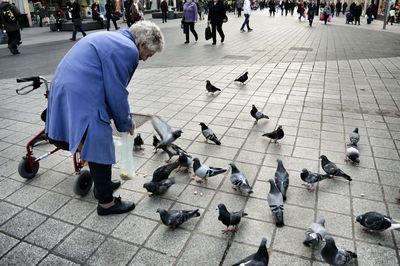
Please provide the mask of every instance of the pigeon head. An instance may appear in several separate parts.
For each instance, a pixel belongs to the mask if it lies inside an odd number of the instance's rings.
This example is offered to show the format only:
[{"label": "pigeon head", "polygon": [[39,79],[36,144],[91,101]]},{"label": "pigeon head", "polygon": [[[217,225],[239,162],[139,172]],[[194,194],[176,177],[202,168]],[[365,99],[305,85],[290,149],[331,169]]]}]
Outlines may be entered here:
[{"label": "pigeon head", "polygon": [[141,137],[140,133],[137,133],[137,134],[136,138],[140,138]]},{"label": "pigeon head", "polygon": [[321,155],[320,158],[323,162],[324,161],[328,160],[328,159],[325,155]]},{"label": "pigeon head", "polygon": [[198,124],[200,125],[202,130],[205,130],[209,128],[205,125],[206,124],[202,122]]},{"label": "pigeon head", "polygon": [[335,247],[333,248],[337,249],[335,242],[335,241],[332,236],[328,235],[327,236],[326,234],[324,239],[326,243],[325,246],[331,247]]},{"label": "pigeon head", "polygon": [[144,184],[143,187],[149,192],[155,192],[156,190],[156,184],[155,186],[154,182],[148,182]]},{"label": "pigeon head", "polygon": [[358,133],[358,130],[360,129],[356,128],[353,130],[353,132]]},{"label": "pigeon head", "polygon": [[282,125],[279,125],[277,129],[278,130],[282,129]]},{"label": "pigeon head", "polygon": [[225,205],[221,203],[220,204],[219,203],[217,207],[219,211],[227,211],[227,209]]},{"label": "pigeon head", "polygon": [[305,181],[309,174],[308,170],[304,168],[300,174],[301,179],[304,181]]},{"label": "pigeon head", "polygon": [[315,246],[317,245],[319,241],[319,237],[317,233],[314,232],[314,233],[307,234],[306,238],[303,242],[304,245],[308,247]]},{"label": "pigeon head", "polygon": [[236,166],[233,162],[230,162],[229,165],[230,165],[232,169],[232,173],[236,173],[239,172],[238,168]]},{"label": "pigeon head", "polygon": [[209,85],[211,84],[209,80],[206,80],[206,84]]},{"label": "pigeon head", "polygon": [[284,226],[283,211],[277,211],[279,212],[275,212],[276,224],[277,227],[282,227]]},{"label": "pigeon head", "polygon": [[303,168],[302,171],[302,173],[307,173],[307,175],[309,171],[305,168]]},{"label": "pigeon head", "polygon": [[162,208],[158,208],[156,212],[156,213],[160,213],[160,215],[167,213],[167,211],[166,210]]},{"label": "pigeon head", "polygon": [[247,70],[244,74],[244,75],[248,75],[248,71]]},{"label": "pigeon head", "polygon": [[356,217],[356,222],[360,223],[361,225],[364,219],[364,216],[362,215],[360,215]]},{"label": "pigeon head", "polygon": [[325,226],[325,218],[321,217],[318,221],[319,224],[323,226]]},{"label": "pigeon head", "polygon": [[176,139],[180,137],[182,136],[180,135],[184,132],[181,130],[177,130],[173,132],[172,133],[172,134],[174,137]]}]

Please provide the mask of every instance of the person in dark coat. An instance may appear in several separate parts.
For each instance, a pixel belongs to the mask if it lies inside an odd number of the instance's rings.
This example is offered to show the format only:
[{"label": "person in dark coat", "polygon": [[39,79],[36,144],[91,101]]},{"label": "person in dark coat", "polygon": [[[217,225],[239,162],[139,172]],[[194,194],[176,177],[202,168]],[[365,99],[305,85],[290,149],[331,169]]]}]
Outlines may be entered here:
[{"label": "person in dark coat", "polygon": [[304,3],[301,0],[298,4],[297,12],[299,13],[299,18],[298,16],[299,21],[301,21],[301,17],[303,17],[305,19],[304,13],[305,11]]},{"label": "person in dark coat", "polygon": [[62,31],[64,17],[64,15],[65,17],[64,12],[62,8],[58,8],[56,11],[56,20],[55,25],[57,29],[57,31]]},{"label": "person in dark coat", "polygon": [[7,34],[8,40],[8,47],[11,53],[15,55],[21,53],[18,51],[18,47],[21,43],[21,40],[19,20],[21,14],[18,8],[14,5],[12,5],[8,2],[4,1],[0,3],[0,30],[5,30]]},{"label": "person in dark coat", "polygon": [[132,17],[131,8],[133,1],[131,0],[126,0],[124,3],[125,16],[127,24],[128,28],[129,27],[133,24]]},{"label": "person in dark coat", "polygon": [[106,15],[105,15],[107,20],[106,25],[107,31],[109,31],[110,27],[110,21],[111,19],[114,25],[116,31],[117,30],[120,28],[117,25],[116,20],[114,14],[116,10],[115,5],[112,1],[113,0],[107,0],[106,4],[105,5]]},{"label": "person in dark coat", "polygon": [[344,2],[343,4],[342,11],[343,15],[344,15],[347,9],[348,4],[346,3],[348,2]]},{"label": "person in dark coat", "polygon": [[166,23],[167,22],[168,14],[168,4],[166,0],[162,0],[161,5],[160,3],[160,7],[162,12],[162,23]]},{"label": "person in dark coat", "polygon": [[309,26],[312,27],[313,20],[315,15],[316,10],[316,6],[315,6],[314,2],[310,2],[312,3],[308,6],[307,15],[309,22]]},{"label": "person in dark coat", "polygon": [[221,43],[223,43],[225,38],[225,35],[222,29],[222,26],[223,22],[227,20],[226,12],[223,4],[222,0],[211,0],[208,5],[209,12],[208,15],[208,21],[211,25],[212,33],[212,37],[213,41],[212,45],[216,45],[216,32],[217,30],[221,38]]},{"label": "person in dark coat", "polygon": [[367,7],[366,12],[367,20],[367,24],[371,24],[372,20],[373,13],[372,12],[371,5]]},{"label": "person in dark coat", "polygon": [[91,5],[92,15],[92,19],[95,21],[99,22],[99,23],[103,29],[104,27],[104,21],[102,17],[100,16],[100,12],[99,1],[97,0]]},{"label": "person in dark coat", "polygon": [[72,38],[69,40],[74,41],[76,41],[76,35],[79,30],[85,38],[86,34],[83,29],[82,26],[82,19],[80,14],[81,8],[79,3],[74,0],[73,2],[70,10],[72,18],[73,26],[73,31]]},{"label": "person in dark coat", "polygon": [[354,9],[356,5],[354,1],[350,6],[349,9],[351,14],[354,16]]},{"label": "person in dark coat", "polygon": [[275,15],[275,10],[276,12],[275,7],[276,9],[275,5],[275,1],[274,0],[270,0],[268,4],[269,6],[269,12],[271,17],[272,13],[274,17]]},{"label": "person in dark coat", "polygon": [[360,17],[362,13],[362,8],[360,4],[356,1],[355,4],[353,11],[355,22],[354,24],[356,25],[358,21],[358,25],[360,25]]},{"label": "person in dark coat", "polygon": [[338,18],[342,9],[342,2],[341,4],[340,0],[336,3],[336,15]]},{"label": "person in dark coat", "polygon": [[330,5],[331,13],[332,19],[334,17],[335,11],[335,6],[334,2],[331,2]]}]

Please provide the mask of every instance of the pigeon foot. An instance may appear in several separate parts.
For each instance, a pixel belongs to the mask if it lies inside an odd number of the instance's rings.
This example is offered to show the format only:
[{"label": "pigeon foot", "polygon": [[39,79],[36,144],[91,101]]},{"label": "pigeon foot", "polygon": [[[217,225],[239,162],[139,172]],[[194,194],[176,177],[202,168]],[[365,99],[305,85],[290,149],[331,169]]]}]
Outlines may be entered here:
[{"label": "pigeon foot", "polygon": [[398,205],[399,203],[400,205],[400,197],[395,199]]}]

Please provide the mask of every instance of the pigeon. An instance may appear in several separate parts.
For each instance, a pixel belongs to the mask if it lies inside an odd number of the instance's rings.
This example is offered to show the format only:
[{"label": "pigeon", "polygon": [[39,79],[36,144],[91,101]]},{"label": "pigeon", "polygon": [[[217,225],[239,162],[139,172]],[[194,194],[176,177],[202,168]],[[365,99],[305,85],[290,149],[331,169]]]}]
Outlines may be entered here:
[{"label": "pigeon", "polygon": [[234,264],[231,266],[268,266],[269,260],[269,256],[267,248],[267,239],[263,237],[260,244],[257,252]]},{"label": "pigeon", "polygon": [[315,247],[319,245],[328,233],[326,229],[325,228],[325,220],[326,219],[322,218],[316,223],[312,223],[309,227],[306,232],[306,238],[303,242],[304,245],[308,247]]},{"label": "pigeon", "polygon": [[179,166],[179,162],[173,162],[175,163],[165,165],[157,168],[153,173],[152,182],[159,182],[168,178],[172,171],[178,167]]},{"label": "pigeon", "polygon": [[329,179],[331,177],[328,175],[323,175],[313,172],[309,171],[305,168],[303,168],[301,173],[300,176],[303,181],[307,183],[308,184],[302,184],[308,187],[306,188],[310,191],[314,191],[313,190],[314,183],[316,183],[325,179]]},{"label": "pigeon", "polygon": [[[235,233],[238,229],[237,225],[240,223],[242,217],[249,215],[243,211],[244,210],[233,212],[229,212],[224,204],[223,205],[222,203],[218,205],[219,214],[218,218],[223,224],[227,226],[226,230],[221,230],[225,233],[229,231],[235,231]],[[233,226],[233,229],[228,227]]]},{"label": "pigeon", "polygon": [[134,139],[134,149],[137,150],[143,150],[145,149],[141,147],[144,143],[143,138],[142,140],[141,136],[139,132],[136,137]]},{"label": "pigeon", "polygon": [[325,155],[321,155],[320,157],[323,170],[329,175],[333,177],[336,176],[340,176],[344,178],[349,181],[353,181],[352,180],[350,176],[346,174],[332,162],[328,160],[328,159]]},{"label": "pigeon", "polygon": [[207,126],[202,122],[198,124],[201,125],[201,128],[203,136],[206,138],[206,143],[209,140],[213,141],[215,144],[220,145],[221,145],[221,143],[218,139],[213,131]]},{"label": "pigeon", "polygon": [[277,187],[276,186],[273,179],[269,179],[268,181],[270,184],[270,191],[268,194],[267,198],[268,204],[271,210],[275,216],[276,224],[277,227],[281,227],[284,226],[283,212],[284,208],[283,201],[283,197],[281,193]]},{"label": "pigeon", "polygon": [[157,137],[158,136],[153,135],[153,143],[152,144],[154,148],[155,152],[157,152],[157,145],[158,145],[160,141]]},{"label": "pigeon", "polygon": [[243,85],[248,79],[248,73],[246,70],[246,72],[234,80],[236,82],[241,82]]},{"label": "pigeon", "polygon": [[173,229],[174,229],[188,220],[194,217],[198,217],[200,216],[199,209],[193,210],[174,210],[168,211],[162,208],[158,208],[156,212],[158,212],[160,215],[161,220],[163,224]]},{"label": "pigeon", "polygon": [[357,146],[357,145],[360,139],[360,136],[358,132],[358,128],[355,128],[351,134],[350,135],[350,144],[347,145],[358,147]]},{"label": "pigeon", "polygon": [[326,243],[324,247],[321,251],[321,254],[323,258],[328,264],[337,266],[338,265],[344,265],[354,258],[357,258],[357,255],[353,252],[337,248],[334,240],[331,235],[326,235],[325,237],[325,241]]},{"label": "pigeon", "polygon": [[169,162],[173,156],[178,156],[182,153],[186,153],[186,151],[181,148],[177,145],[172,143],[173,144],[167,145],[168,146],[162,148],[164,152],[165,151],[168,154],[169,158],[166,162]]},{"label": "pigeon", "polygon": [[346,157],[345,161],[350,161],[354,163],[360,163],[359,155],[359,151],[356,148],[352,147],[348,147],[346,150]]},{"label": "pigeon", "polygon": [[178,138],[180,137],[183,132],[180,130],[172,131],[171,127],[164,121],[160,118],[157,116],[153,116],[152,119],[152,124],[154,128],[161,138],[161,141],[157,144],[156,149],[160,148],[164,148],[169,145],[173,142]]},{"label": "pigeon", "polygon": [[179,156],[178,160],[179,166],[179,168],[184,167],[188,169],[192,166],[192,163],[193,161],[191,156],[184,153],[181,153]]},{"label": "pigeon", "polygon": [[277,163],[278,163],[276,172],[275,173],[275,183],[277,187],[282,194],[283,198],[283,201],[286,201],[286,195],[289,184],[289,175],[283,165],[282,160],[278,159],[277,158]]},{"label": "pigeon", "polygon": [[400,232],[400,223],[387,216],[384,215],[377,212],[368,212],[363,214],[356,217],[356,222],[360,223],[361,225],[365,227],[364,231],[380,231],[399,230]]},{"label": "pigeon", "polygon": [[263,136],[267,137],[275,141],[273,142],[276,143],[277,143],[277,140],[279,140],[283,138],[284,136],[284,132],[281,125],[279,125],[277,129],[269,133],[266,133],[261,136]]},{"label": "pigeon", "polygon": [[232,171],[230,178],[231,182],[233,185],[235,190],[238,189],[247,193],[248,194],[254,193],[253,192],[252,187],[250,186],[246,177],[243,173],[239,171],[235,164],[232,162],[228,164],[231,166],[231,173]]},{"label": "pigeon", "polygon": [[151,181],[144,184],[143,186],[146,190],[154,195],[161,195],[165,193],[168,189],[168,188],[174,184],[175,184],[175,182],[174,178],[167,178],[169,179],[164,179],[159,182],[157,182]]},{"label": "pigeon", "polygon": [[206,82],[206,87],[207,93],[211,93],[210,92],[213,94],[217,91],[222,91],[213,85],[211,83],[208,79]]},{"label": "pigeon", "polygon": [[201,180],[207,180],[207,178],[213,176],[223,173],[227,171],[227,169],[211,167],[209,167],[206,165],[202,165],[199,160],[198,158],[194,158],[193,161],[193,171],[195,175],[201,178]]},{"label": "pigeon", "polygon": [[255,123],[259,122],[257,121],[264,118],[266,119],[269,119],[269,117],[261,112],[259,112],[257,108],[256,108],[254,104],[253,103],[252,108],[250,112],[251,116],[256,119]]}]

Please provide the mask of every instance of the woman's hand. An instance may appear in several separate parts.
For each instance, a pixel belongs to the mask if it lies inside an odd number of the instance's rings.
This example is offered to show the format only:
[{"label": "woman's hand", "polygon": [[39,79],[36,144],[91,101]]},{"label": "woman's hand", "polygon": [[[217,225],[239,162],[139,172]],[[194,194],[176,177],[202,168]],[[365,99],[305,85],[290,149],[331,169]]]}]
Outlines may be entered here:
[{"label": "woman's hand", "polygon": [[129,131],[129,132],[130,135],[134,135],[134,132],[136,128],[135,122],[134,121],[132,117],[132,125]]}]

